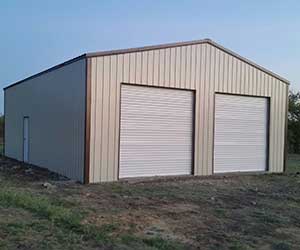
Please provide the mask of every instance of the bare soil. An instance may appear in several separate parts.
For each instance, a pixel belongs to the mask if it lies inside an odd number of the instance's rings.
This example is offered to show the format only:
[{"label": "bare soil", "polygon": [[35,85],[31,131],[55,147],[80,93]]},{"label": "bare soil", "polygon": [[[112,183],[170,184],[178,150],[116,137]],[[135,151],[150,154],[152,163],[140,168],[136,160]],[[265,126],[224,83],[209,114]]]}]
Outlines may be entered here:
[{"label": "bare soil", "polygon": [[[285,174],[238,175],[206,177],[185,177],[136,179],[110,183],[83,185],[48,171],[4,158],[0,158],[0,187],[4,192],[2,200],[0,194],[0,249],[159,249],[254,249],[273,250],[300,249],[300,172],[300,164],[293,162],[293,171]],[[80,226],[100,232],[101,237],[86,230],[81,231],[77,229],[67,227],[45,215],[33,203],[28,206],[28,197],[16,201],[11,197],[6,195],[6,189],[14,192],[47,199],[49,206],[69,212],[80,215]]]}]

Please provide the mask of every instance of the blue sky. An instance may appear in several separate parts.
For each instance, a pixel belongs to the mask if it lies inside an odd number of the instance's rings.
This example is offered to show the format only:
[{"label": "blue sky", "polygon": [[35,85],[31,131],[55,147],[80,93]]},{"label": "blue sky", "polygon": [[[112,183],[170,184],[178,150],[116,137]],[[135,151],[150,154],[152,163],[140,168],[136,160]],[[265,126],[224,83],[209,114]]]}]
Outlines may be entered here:
[{"label": "blue sky", "polygon": [[[106,50],[190,40],[206,38],[210,38],[226,47],[290,80],[292,89],[300,91],[300,1],[267,1],[229,1],[171,0],[159,1],[137,0],[85,1],[81,0],[65,1],[32,1],[2,0],[0,4],[0,84],[1,88],[40,71],[86,52]],[[0,95],[0,112],[3,113],[3,91]]]}]

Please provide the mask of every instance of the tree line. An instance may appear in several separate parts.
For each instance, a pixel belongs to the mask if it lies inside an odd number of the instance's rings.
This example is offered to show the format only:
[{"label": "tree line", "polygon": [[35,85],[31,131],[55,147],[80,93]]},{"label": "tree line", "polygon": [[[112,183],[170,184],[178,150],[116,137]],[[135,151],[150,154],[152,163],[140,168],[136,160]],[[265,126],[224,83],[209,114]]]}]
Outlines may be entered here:
[{"label": "tree line", "polygon": [[4,115],[0,115],[0,143],[3,142],[4,134]]},{"label": "tree line", "polygon": [[300,152],[300,92],[290,91],[289,94],[289,102],[288,123],[288,152],[291,153],[295,153],[299,154]]}]

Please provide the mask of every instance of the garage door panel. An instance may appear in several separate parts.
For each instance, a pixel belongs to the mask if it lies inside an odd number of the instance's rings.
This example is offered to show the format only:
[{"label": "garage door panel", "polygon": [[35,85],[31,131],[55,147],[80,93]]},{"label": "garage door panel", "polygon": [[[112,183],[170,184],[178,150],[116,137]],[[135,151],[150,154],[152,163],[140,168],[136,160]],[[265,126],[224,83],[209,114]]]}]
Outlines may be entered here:
[{"label": "garage door panel", "polygon": [[120,142],[120,169],[119,174],[120,178],[143,176],[168,175],[177,175],[190,174],[192,166],[193,104],[193,91],[146,87],[127,85],[122,85],[121,92],[121,119]]},{"label": "garage door panel", "polygon": [[[259,146],[255,145],[251,145],[245,144],[241,145],[240,144],[238,149],[237,146],[232,143],[233,144],[226,143],[228,144],[223,143],[225,144],[218,146],[215,148],[218,152],[218,156],[227,155],[229,155],[230,156],[232,152],[242,153],[244,155],[255,155],[253,156],[263,155],[265,158],[265,147],[260,145]],[[238,153],[237,155],[236,153],[234,157],[238,157]]]},{"label": "garage door panel", "polygon": [[[161,109],[159,114],[155,113],[155,111],[151,112],[142,110],[132,110],[131,113],[124,113],[125,116],[126,114],[126,118],[122,120],[127,120],[131,118],[138,118],[140,114],[141,115],[147,114],[147,117],[144,118],[145,121],[151,121],[154,119],[159,119],[163,121],[169,121],[167,117],[171,115],[175,120],[177,118],[180,122],[180,119],[186,118],[186,119],[190,118],[190,113],[186,113],[182,112],[182,113],[177,115],[177,114],[173,112],[177,112],[177,110],[168,110],[168,112],[163,112]],[[146,105],[145,103],[144,105]],[[125,106],[124,108],[126,108]]]},{"label": "garage door panel", "polygon": [[[219,124],[221,125],[228,126],[228,122],[231,121],[229,129],[231,128],[235,128],[248,129],[254,131],[258,128],[264,128],[265,126],[265,124],[257,123],[261,121],[259,119],[253,120],[247,119],[243,120],[237,119],[239,118],[234,119],[223,117],[215,117],[219,119]],[[254,128],[250,125],[255,125],[256,127]],[[240,115],[239,113],[237,116]],[[231,115],[233,115],[232,112]]]},{"label": "garage door panel", "polygon": [[[253,161],[251,164],[251,159],[248,159],[248,160],[250,162],[241,164],[240,161],[238,161],[234,162],[234,159],[233,159],[231,164],[227,165],[224,165],[224,167],[219,169],[219,171],[214,173],[225,173],[242,172],[256,172],[254,171],[260,172],[263,166],[257,166],[256,161]],[[230,171],[228,171],[228,168],[230,168]],[[247,159],[241,159],[243,160],[247,160]]]},{"label": "garage door panel", "polygon": [[[218,158],[220,159],[216,160],[216,163],[223,164],[223,168],[224,170],[228,169],[224,167],[232,167],[236,165],[239,172],[242,166],[250,167],[253,166],[258,169],[260,169],[261,166],[264,166],[264,164],[260,165],[257,165],[257,162],[255,158],[248,156],[250,157],[230,157]],[[226,164],[224,164],[224,160],[228,160],[228,163]],[[247,163],[246,161],[243,161],[247,159]],[[241,161],[242,159],[242,163]]]},{"label": "garage door panel", "polygon": [[[217,138],[221,141],[219,142],[215,146],[231,145],[238,146],[244,146],[242,145],[249,146],[253,145],[256,146],[261,146],[265,147],[265,139],[263,138],[264,134],[260,133],[253,134],[253,137],[251,138],[245,138],[245,139],[240,137],[240,134],[244,132],[242,129],[239,135],[229,133],[225,135],[221,135]],[[230,140],[227,139],[230,138]]]},{"label": "garage door panel", "polygon": [[266,170],[267,154],[267,129],[268,101],[266,98],[216,94],[215,111],[215,124],[214,147],[214,172],[216,173],[244,171],[262,171]]},{"label": "garage door panel", "polygon": [[175,124],[165,123],[162,121],[161,123],[159,119],[155,120],[152,120],[152,123],[146,124],[145,125],[146,120],[142,121],[133,122],[129,119],[130,120],[123,120],[121,121],[125,122],[129,123],[127,124],[133,126],[129,129],[126,130],[129,131],[139,128],[141,129],[144,128],[148,129],[151,131],[155,131],[158,129],[160,129],[166,131],[175,132],[172,130],[176,130],[176,132],[181,133],[188,133],[188,131],[178,129],[178,125],[187,126],[191,125],[190,124],[190,123],[179,122]]}]

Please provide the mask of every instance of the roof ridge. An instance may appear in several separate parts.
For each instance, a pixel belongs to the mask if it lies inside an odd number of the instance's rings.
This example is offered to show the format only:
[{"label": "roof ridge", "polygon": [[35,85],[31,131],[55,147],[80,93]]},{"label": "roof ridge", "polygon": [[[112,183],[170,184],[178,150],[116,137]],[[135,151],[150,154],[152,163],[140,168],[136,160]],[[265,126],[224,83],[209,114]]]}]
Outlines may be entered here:
[{"label": "roof ridge", "polygon": [[209,38],[204,38],[206,39],[195,40],[180,42],[168,43],[157,45],[153,45],[140,47],[136,47],[124,49],[120,49],[104,51],[86,53],[87,58],[88,57],[92,57],[105,56],[121,54],[130,53],[141,52],[145,51],[162,49],[175,47],[193,45],[207,43],[221,50],[226,53],[227,53],[248,64],[270,75],[285,83],[290,84],[290,81],[271,71],[262,66],[261,66],[250,60],[229,49],[226,48]]},{"label": "roof ridge", "polygon": [[84,58],[114,55],[121,54],[138,52],[176,47],[193,45],[207,43],[240,60],[270,75],[287,84],[290,84],[290,81],[267,69],[240,55],[231,50],[226,48],[209,38],[204,38],[206,39],[195,40],[180,42],[168,43],[157,45],[152,45],[148,46],[138,47],[123,49],[110,50],[106,51],[94,52],[86,53],[49,68],[36,74],[30,76],[22,80],[16,82],[10,85],[3,88],[5,90],[15,85],[19,84],[23,82],[54,70]]}]

